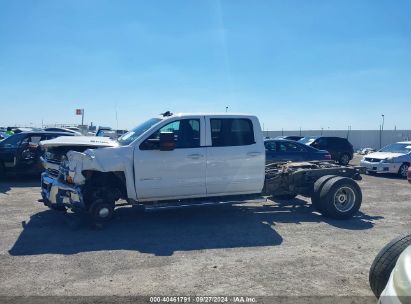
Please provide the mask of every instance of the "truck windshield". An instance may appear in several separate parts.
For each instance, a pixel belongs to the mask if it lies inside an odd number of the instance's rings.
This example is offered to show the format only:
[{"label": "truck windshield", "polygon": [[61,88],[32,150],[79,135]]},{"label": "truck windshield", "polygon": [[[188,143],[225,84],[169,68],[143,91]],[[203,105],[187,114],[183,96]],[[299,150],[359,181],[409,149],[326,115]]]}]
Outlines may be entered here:
[{"label": "truck windshield", "polygon": [[118,139],[118,143],[123,146],[128,145],[132,142],[142,134],[149,129],[154,125],[158,123],[158,122],[162,120],[158,118],[152,118],[147,121],[141,124],[134,128],[130,131],[125,134]]}]

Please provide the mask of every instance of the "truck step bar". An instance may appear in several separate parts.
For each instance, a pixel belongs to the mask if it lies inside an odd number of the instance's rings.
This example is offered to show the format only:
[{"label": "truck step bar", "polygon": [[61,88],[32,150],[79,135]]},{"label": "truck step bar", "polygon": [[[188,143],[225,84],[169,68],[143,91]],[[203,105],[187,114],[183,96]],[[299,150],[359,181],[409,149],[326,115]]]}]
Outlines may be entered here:
[{"label": "truck step bar", "polygon": [[228,200],[194,200],[196,201],[190,200],[185,201],[183,200],[179,201],[167,202],[161,202],[150,204],[138,204],[133,206],[141,206],[147,212],[163,210],[178,209],[195,207],[214,206],[224,205],[241,204],[245,202],[251,202],[256,203],[265,202],[268,200],[263,197],[257,197],[253,196],[246,200],[242,199],[242,200],[238,199]]}]

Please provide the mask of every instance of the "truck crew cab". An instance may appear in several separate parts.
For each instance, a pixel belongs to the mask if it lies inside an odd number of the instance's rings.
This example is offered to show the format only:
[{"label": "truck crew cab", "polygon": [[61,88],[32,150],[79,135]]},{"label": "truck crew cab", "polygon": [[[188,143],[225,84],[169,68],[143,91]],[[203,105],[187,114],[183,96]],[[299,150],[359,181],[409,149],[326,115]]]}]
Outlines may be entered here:
[{"label": "truck crew cab", "polygon": [[[153,208],[176,207],[237,201],[252,196],[270,195],[274,194],[290,197],[300,194],[312,196],[316,190],[318,210],[323,209],[323,213],[338,218],[346,218],[357,212],[361,203],[361,190],[351,178],[359,178],[359,169],[338,166],[329,162],[317,162],[277,165],[266,168],[265,161],[265,150],[262,131],[257,117],[249,115],[217,114],[173,114],[167,111],[162,116],[150,119],[135,128],[118,139],[118,146],[88,150],[83,152],[69,151],[61,161],[59,177],[54,178],[42,173],[42,194],[45,204],[51,207],[61,207],[87,211],[96,222],[105,222],[111,218],[117,201],[122,198],[129,204]],[[327,201],[334,200],[342,206],[339,211],[335,207],[333,212],[326,211]],[[322,176],[321,186],[328,186],[326,193],[321,193],[322,187],[314,188],[314,184]],[[327,197],[330,191],[342,190],[331,198]],[[337,189],[332,188],[336,184],[345,186]],[[47,141],[42,143],[47,150]],[[331,184],[325,184],[331,180]]]}]

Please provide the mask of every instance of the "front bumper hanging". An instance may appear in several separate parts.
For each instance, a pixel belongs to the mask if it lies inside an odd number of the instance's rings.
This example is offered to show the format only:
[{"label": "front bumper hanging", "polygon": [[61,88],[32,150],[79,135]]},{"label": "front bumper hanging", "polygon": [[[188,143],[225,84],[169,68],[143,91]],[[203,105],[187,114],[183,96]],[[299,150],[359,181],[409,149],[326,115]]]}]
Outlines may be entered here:
[{"label": "front bumper hanging", "polygon": [[72,185],[67,184],[49,176],[46,171],[41,174],[41,193],[43,200],[44,204],[50,207],[56,206],[65,206],[71,209],[79,208],[80,209],[84,209],[85,207],[80,187]]}]

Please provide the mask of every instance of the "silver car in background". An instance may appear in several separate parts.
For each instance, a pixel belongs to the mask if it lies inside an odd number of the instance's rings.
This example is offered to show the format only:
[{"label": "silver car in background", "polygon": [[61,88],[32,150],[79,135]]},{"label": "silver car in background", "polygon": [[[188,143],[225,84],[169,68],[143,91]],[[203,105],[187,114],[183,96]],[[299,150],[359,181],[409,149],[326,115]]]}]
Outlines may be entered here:
[{"label": "silver car in background", "polygon": [[383,148],[377,152],[368,154],[361,159],[360,165],[366,168],[367,172],[380,173],[391,173],[398,174],[405,179],[411,162],[411,141],[405,141],[388,145]]}]

